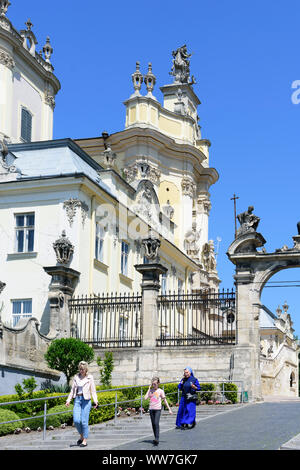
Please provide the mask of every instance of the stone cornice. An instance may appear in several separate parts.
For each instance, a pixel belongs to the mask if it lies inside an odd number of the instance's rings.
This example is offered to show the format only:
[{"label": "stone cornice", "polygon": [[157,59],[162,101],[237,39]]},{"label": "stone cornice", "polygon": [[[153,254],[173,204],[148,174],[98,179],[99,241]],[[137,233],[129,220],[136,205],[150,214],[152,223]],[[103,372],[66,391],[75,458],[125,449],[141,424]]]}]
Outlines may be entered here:
[{"label": "stone cornice", "polygon": [[[46,81],[50,82],[54,90],[55,94],[60,90],[61,86],[59,81],[53,73],[53,69],[52,65],[47,63],[43,58],[43,57],[36,53],[34,58],[30,53],[30,52],[23,47],[23,39],[13,27],[10,31],[0,27],[0,38],[7,42],[14,50],[14,54],[22,59],[39,75]],[[12,59],[16,60],[16,56]]]}]

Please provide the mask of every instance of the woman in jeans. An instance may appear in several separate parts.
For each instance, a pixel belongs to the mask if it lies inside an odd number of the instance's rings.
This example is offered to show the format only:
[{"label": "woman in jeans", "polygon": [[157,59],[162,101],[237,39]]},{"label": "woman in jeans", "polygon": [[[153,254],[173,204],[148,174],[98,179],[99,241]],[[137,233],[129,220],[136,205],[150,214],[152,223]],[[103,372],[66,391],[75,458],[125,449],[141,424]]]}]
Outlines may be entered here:
[{"label": "woman in jeans", "polygon": [[149,408],[151,421],[154,435],[155,439],[154,439],[153,443],[156,447],[159,443],[159,423],[161,412],[161,400],[163,399],[168,409],[170,414],[173,414],[170,408],[166,398],[163,390],[159,388],[160,380],[157,376],[152,379],[152,384],[150,385],[148,390],[145,396],[145,399],[150,399],[150,404]]},{"label": "woman in jeans", "polygon": [[87,441],[89,430],[88,424],[89,422],[89,415],[91,408],[91,396],[93,399],[95,409],[98,405],[98,402],[96,390],[92,374],[88,374],[88,364],[82,360],[79,364],[79,373],[74,377],[71,390],[66,402],[67,408],[70,404],[72,398],[74,398],[73,419],[76,428],[81,438],[77,441],[77,445],[81,447],[87,447]]}]

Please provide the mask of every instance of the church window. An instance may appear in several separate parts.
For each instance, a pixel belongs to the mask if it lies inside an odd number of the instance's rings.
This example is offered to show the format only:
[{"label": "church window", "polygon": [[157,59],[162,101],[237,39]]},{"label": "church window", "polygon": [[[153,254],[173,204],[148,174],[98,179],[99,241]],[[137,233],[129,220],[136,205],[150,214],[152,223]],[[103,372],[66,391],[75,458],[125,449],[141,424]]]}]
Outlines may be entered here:
[{"label": "church window", "polygon": [[17,300],[12,300],[12,326],[15,327],[21,318],[30,318],[32,315],[32,299],[15,299]]},{"label": "church window", "polygon": [[32,138],[32,114],[26,109],[22,107],[21,112],[21,137],[24,142],[31,142]]},{"label": "church window", "polygon": [[121,254],[121,272],[122,274],[127,276],[128,274],[128,262],[129,244],[124,241],[122,241]]},{"label": "church window", "polygon": [[24,252],[33,252],[34,248],[34,239],[35,213],[25,213],[23,214],[15,214],[15,252],[21,253]]},{"label": "church window", "polygon": [[161,295],[166,295],[167,293],[167,276],[164,272],[164,274],[162,274],[161,279]]},{"label": "church window", "polygon": [[96,225],[96,229],[95,248],[95,258],[99,261],[103,262],[104,241],[104,229],[101,225],[97,223]]}]

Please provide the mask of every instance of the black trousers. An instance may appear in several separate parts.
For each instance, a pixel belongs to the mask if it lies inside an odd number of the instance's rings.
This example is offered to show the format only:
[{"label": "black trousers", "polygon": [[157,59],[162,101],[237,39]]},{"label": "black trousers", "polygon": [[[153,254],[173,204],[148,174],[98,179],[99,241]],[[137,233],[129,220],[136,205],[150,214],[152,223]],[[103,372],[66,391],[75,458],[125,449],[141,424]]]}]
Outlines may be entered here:
[{"label": "black trousers", "polygon": [[155,440],[159,441],[159,424],[161,412],[161,410],[149,410],[150,412],[150,417],[154,434]]}]

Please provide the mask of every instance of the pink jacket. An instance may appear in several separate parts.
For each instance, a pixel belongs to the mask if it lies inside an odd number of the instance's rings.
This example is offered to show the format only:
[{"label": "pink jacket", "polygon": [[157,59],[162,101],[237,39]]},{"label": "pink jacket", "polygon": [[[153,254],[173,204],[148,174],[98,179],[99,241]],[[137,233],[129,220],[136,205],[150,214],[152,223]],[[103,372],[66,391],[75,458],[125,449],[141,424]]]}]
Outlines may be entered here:
[{"label": "pink jacket", "polygon": [[[84,399],[89,400],[91,399],[91,395],[92,395],[94,403],[98,403],[98,400],[95,385],[94,380],[92,375],[88,374],[86,377],[87,380],[85,382],[82,389]],[[77,379],[79,378],[78,374],[74,377],[71,390],[69,395],[67,399],[67,403],[71,401],[71,399],[76,397],[78,384]]]}]

